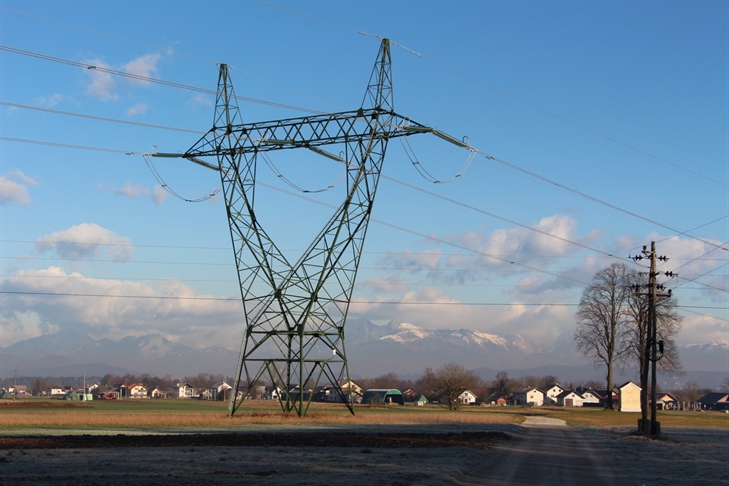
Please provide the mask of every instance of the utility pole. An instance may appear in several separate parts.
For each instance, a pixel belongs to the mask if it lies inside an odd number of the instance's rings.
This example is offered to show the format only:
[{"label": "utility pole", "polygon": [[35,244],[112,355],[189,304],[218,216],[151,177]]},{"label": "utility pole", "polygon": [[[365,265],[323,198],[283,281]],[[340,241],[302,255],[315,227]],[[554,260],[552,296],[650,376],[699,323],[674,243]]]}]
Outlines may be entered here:
[{"label": "utility pole", "polygon": [[[632,257],[634,261],[650,258],[650,264],[648,290],[648,311],[647,315],[648,329],[645,356],[646,362],[650,364],[651,369],[650,392],[651,413],[650,422],[650,430],[648,430],[646,422],[646,412],[641,403],[642,417],[639,430],[653,438],[659,438],[661,434],[660,424],[657,420],[657,363],[664,355],[664,342],[658,340],[657,323],[658,319],[656,310],[658,297],[671,297],[670,288],[667,293],[657,293],[664,290],[664,285],[657,284],[656,277],[662,273],[657,272],[657,261],[668,262],[667,256],[657,256],[655,242],[651,242],[650,251],[644,244],[641,256]],[[677,275],[670,271],[663,274],[669,278]]]},{"label": "utility pole", "polygon": [[13,395],[13,399],[14,401],[17,395],[17,373],[18,369],[17,365],[14,369],[14,376]]}]

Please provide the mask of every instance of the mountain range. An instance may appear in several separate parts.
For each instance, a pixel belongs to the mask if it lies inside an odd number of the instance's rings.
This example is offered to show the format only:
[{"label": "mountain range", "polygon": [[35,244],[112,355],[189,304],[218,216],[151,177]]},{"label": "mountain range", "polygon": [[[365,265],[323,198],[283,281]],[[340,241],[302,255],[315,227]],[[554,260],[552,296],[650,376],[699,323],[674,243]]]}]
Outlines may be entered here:
[{"label": "mountain range", "polygon": [[[578,383],[603,379],[603,369],[594,367],[575,351],[571,335],[560,336],[555,344],[546,348],[519,335],[503,336],[465,329],[445,329],[429,330],[407,323],[392,323],[381,327],[363,319],[350,319],[347,324],[346,349],[351,375],[356,378],[378,376],[392,371],[402,378],[418,378],[427,367],[435,369],[447,362],[457,362],[489,381],[500,371],[506,371],[512,377],[527,375],[554,375],[564,382]],[[143,373],[181,378],[202,373],[233,375],[237,364],[238,352],[220,347],[196,348],[173,342],[160,335],[129,336],[117,341],[106,338],[96,340],[82,332],[59,332],[28,339],[0,349],[0,378],[11,378],[16,367],[23,376],[80,376],[84,373],[100,376],[110,373],[119,375]],[[668,388],[692,379],[709,388],[718,388],[729,370],[729,340],[682,346],[679,352],[686,374],[673,377],[663,377],[663,386]],[[636,378],[628,373],[618,373],[617,381]]]}]

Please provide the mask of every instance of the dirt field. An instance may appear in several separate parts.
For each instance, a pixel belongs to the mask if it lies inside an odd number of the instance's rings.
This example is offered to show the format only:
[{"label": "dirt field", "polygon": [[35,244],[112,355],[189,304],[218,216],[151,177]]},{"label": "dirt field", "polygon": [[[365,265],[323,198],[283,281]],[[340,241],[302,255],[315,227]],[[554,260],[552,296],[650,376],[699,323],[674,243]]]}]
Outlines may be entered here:
[{"label": "dirt field", "polygon": [[[142,427],[117,430],[112,427],[75,429],[67,423],[81,424],[78,418],[96,412],[58,404],[17,404],[18,408],[34,409],[26,417],[42,422],[54,413],[75,414],[60,429],[47,424],[30,432],[4,432],[0,423],[0,484],[40,485],[223,484],[303,485],[381,483],[392,485],[576,484],[577,478],[589,478],[588,483],[632,485],[695,484],[729,485],[729,445],[727,428],[664,427],[662,440],[650,440],[632,434],[634,427],[569,427],[557,418],[528,416],[521,426],[505,421],[493,423],[458,423],[442,421],[414,423],[363,423],[381,416],[375,414],[359,416],[362,423],[321,423],[311,420],[282,423],[237,425],[235,430],[189,426],[173,432]],[[505,419],[513,415],[502,414],[492,420]],[[60,409],[44,411],[42,407]]]}]

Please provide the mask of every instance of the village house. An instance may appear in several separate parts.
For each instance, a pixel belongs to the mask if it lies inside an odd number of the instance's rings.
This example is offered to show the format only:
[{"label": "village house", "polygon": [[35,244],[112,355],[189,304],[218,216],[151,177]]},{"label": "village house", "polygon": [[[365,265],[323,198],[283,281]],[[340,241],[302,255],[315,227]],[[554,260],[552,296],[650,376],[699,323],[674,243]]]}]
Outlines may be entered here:
[{"label": "village house", "polygon": [[466,405],[471,405],[476,403],[477,399],[476,395],[472,392],[470,390],[466,390],[460,394],[458,398],[459,403]]},{"label": "village house", "polygon": [[[210,390],[210,399],[220,401],[227,401],[230,397],[230,391],[233,387],[226,382],[222,381],[213,385]],[[265,386],[264,391],[265,393]]]},{"label": "village house", "polygon": [[547,387],[544,391],[544,405],[558,405],[558,396],[566,390],[558,384],[556,383]]},{"label": "village house", "polygon": [[579,394],[572,390],[566,390],[557,396],[557,405],[565,407],[582,407],[584,401],[583,397]]},{"label": "village house", "polygon": [[487,400],[489,404],[499,406],[503,406],[507,405],[508,401],[507,398],[497,393],[493,393],[495,394],[490,395]]},{"label": "village house", "polygon": [[582,398],[583,402],[582,406],[599,406],[603,401],[603,394],[591,388],[580,386],[575,388],[575,392],[579,394]]},{"label": "village house", "polygon": [[729,410],[729,393],[725,392],[712,392],[705,395],[697,401],[697,402],[702,410]]},{"label": "village house", "polygon": [[173,387],[174,395],[175,398],[192,398],[197,394],[193,386],[188,383],[177,383],[177,385]]},{"label": "village house", "polygon": [[144,398],[148,398],[148,391],[146,385],[140,384],[135,383],[130,385],[124,385],[120,386],[120,392],[121,398],[130,398],[135,399]]},{"label": "village house", "polygon": [[656,408],[659,410],[672,410],[678,408],[678,401],[676,397],[669,393],[663,392],[657,392],[656,399]]},{"label": "village house", "polygon": [[618,398],[618,410],[622,412],[641,412],[640,399],[640,394],[641,388],[630,381],[617,388],[619,389]]},{"label": "village house", "polygon": [[402,392],[403,394],[404,400],[406,403],[409,402],[415,402],[419,397],[418,393],[416,392],[411,388],[408,388]]},{"label": "village house", "polygon": [[524,405],[535,406],[542,406],[544,403],[544,392],[539,389],[535,387],[523,389],[513,393],[513,402],[515,405],[519,405],[526,406]]}]

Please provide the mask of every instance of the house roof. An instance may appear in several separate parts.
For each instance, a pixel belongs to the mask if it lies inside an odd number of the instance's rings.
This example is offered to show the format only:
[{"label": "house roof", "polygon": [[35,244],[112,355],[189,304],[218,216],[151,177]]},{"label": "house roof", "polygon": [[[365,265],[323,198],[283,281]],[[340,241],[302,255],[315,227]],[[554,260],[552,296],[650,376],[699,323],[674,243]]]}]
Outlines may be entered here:
[{"label": "house roof", "polygon": [[527,388],[521,389],[513,393],[528,393],[532,391],[536,391],[541,393],[544,394],[544,391],[536,387],[531,387]]},{"label": "house roof", "polygon": [[705,395],[698,400],[699,403],[706,404],[713,404],[719,402],[724,402],[729,401],[729,394],[725,392],[710,392]]},{"label": "house roof", "polygon": [[621,390],[626,387],[631,386],[640,390],[641,389],[640,386],[637,385],[631,381],[630,380],[617,388]]}]

